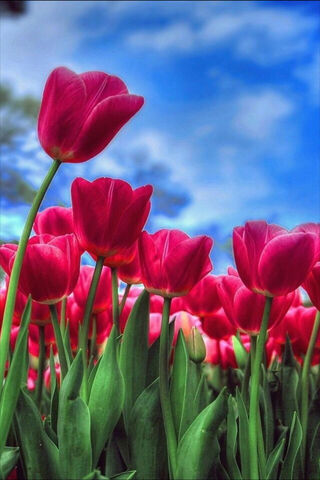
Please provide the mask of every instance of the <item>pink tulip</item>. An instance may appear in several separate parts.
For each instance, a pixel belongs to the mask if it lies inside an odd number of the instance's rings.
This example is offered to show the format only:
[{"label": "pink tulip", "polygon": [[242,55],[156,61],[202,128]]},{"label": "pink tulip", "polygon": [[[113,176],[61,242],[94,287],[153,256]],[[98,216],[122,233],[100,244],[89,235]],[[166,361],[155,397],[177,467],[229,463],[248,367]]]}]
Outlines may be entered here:
[{"label": "pink tulip", "polygon": [[86,72],[79,75],[64,67],[58,67],[51,73],[46,83],[43,95],[38,122],[38,134],[41,145],[48,155],[54,159],[62,162],[77,163],[86,161],[100,153],[110,142],[118,132],[140,109],[144,102],[143,97],[129,94],[126,86],[120,78],[101,72]]},{"label": "pink tulip", "polygon": [[54,206],[46,209],[38,213],[35,220],[33,227],[34,230],[37,235],[44,234],[48,234],[52,235],[57,236],[68,234],[74,232],[73,223],[73,213],[71,208],[60,207],[58,206]]}]

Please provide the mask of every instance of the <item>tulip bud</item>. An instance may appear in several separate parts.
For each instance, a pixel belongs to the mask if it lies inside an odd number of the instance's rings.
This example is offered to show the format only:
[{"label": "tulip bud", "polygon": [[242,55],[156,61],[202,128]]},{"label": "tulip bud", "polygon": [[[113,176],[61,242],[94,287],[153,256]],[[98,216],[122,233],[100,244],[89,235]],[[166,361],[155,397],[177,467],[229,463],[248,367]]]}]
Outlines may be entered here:
[{"label": "tulip bud", "polygon": [[190,334],[187,336],[186,340],[189,357],[194,363],[200,363],[205,360],[206,354],[206,349],[204,341],[199,331],[196,327],[192,327]]}]

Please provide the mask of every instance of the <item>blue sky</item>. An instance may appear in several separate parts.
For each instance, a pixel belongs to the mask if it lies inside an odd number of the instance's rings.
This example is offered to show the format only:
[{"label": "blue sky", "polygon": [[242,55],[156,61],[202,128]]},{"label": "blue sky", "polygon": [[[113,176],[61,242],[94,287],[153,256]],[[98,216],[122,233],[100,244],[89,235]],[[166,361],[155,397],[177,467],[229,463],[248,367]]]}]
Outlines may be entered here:
[{"label": "blue sky", "polygon": [[[217,255],[212,255],[218,271],[225,265],[218,247],[235,226],[249,219],[265,219],[290,228],[305,221],[320,221],[319,111],[320,98],[319,85],[320,58],[319,53],[320,2],[195,2],[97,2],[29,1],[27,14],[18,19],[2,18],[1,23],[1,81],[12,83],[18,93],[32,93],[39,96],[48,73],[57,66],[64,65],[77,71],[102,70],[122,77],[132,92],[143,95],[146,101],[144,108],[121,132],[102,155],[84,164],[63,166],[53,184],[45,205],[56,203],[70,204],[69,187],[75,175],[91,179],[101,176],[121,177],[137,185],[146,181],[154,183],[158,191],[149,228],[155,230],[165,227],[182,229],[191,234],[208,233],[217,239]],[[39,149],[34,130],[22,142],[25,154],[16,159],[16,166],[34,186],[38,186],[51,160]],[[27,209],[25,205],[9,205],[1,214],[1,230],[9,237],[19,234]],[[163,204],[162,195],[173,200],[171,205]]]}]

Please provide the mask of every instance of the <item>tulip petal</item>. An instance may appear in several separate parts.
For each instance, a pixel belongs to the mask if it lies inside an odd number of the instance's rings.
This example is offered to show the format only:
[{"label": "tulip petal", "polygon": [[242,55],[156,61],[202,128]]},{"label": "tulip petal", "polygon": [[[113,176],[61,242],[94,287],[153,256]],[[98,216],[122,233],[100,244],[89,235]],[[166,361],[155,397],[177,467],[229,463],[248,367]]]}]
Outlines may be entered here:
[{"label": "tulip petal", "polygon": [[233,231],[233,249],[235,261],[237,268],[239,274],[243,282],[248,288],[252,287],[251,265],[249,261],[247,248],[243,238],[244,232],[244,227],[235,227]]},{"label": "tulip petal", "polygon": [[13,262],[10,261],[15,257],[16,252],[18,248],[18,245],[14,244],[3,244],[0,248],[0,265],[3,269],[7,275],[10,275]]},{"label": "tulip petal", "polygon": [[55,207],[50,207],[37,214],[33,227],[34,230],[37,235],[44,234],[49,234],[57,236],[62,235],[68,234],[73,232],[73,216],[72,209],[58,206],[53,206]]},{"label": "tulip petal", "polygon": [[138,242],[140,260],[140,264],[143,282],[144,286],[148,289],[155,290],[163,290],[164,286],[166,287],[168,283],[168,280],[165,275],[161,268],[161,260],[160,256],[159,251],[154,240],[154,235],[151,235],[144,231],[140,235]]},{"label": "tulip petal", "polygon": [[315,260],[315,235],[307,233],[290,233],[277,236],[270,241],[265,247],[262,253],[258,267],[258,272],[261,286],[266,293],[277,296],[286,294],[296,289],[302,284],[313,265]]},{"label": "tulip petal", "polygon": [[199,237],[190,238],[176,245],[168,254],[163,262],[163,266],[167,274],[169,282],[170,292],[187,294],[193,287],[199,281],[212,270],[212,264],[209,258],[209,254],[213,244],[213,240],[206,236],[201,236]]},{"label": "tulip petal", "polygon": [[140,109],[144,102],[143,97],[134,95],[124,94],[117,95],[107,98],[96,105],[89,116],[86,120],[80,133],[77,142],[73,145],[74,154],[74,158],[70,161],[76,163],[85,161],[95,156],[104,149],[118,132]]},{"label": "tulip petal", "polygon": [[[86,91],[84,82],[79,75],[64,67],[59,67],[52,72],[47,80],[43,95],[39,116],[38,127],[38,134],[40,142],[47,154],[53,158],[58,158],[59,154],[71,155],[72,147],[81,129],[84,118],[83,115],[86,99]],[[58,159],[63,161],[63,158]]]}]

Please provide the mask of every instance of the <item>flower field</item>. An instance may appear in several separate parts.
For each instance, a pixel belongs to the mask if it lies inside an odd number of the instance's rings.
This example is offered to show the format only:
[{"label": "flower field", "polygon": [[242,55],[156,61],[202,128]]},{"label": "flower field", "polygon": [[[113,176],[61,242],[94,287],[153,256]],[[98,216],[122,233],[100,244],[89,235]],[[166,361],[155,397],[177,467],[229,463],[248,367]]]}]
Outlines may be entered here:
[{"label": "flower field", "polygon": [[[304,223],[290,230],[263,220],[251,220],[233,229],[232,246],[236,269],[231,267],[222,275],[214,275],[211,256],[215,240],[205,235],[191,237],[180,230],[161,229],[153,234],[144,230],[152,204],[153,186],[148,184],[135,189],[124,180],[104,177],[91,181],[76,177],[70,186],[72,207],[53,206],[39,211],[43,199],[58,169],[63,171],[64,163],[85,163],[104,150],[119,131],[143,107],[144,97],[131,94],[120,78],[100,72],[87,72],[79,75],[64,67],[58,67],[50,74],[44,89],[38,122],[38,141],[53,162],[34,199],[18,245],[8,242],[0,246],[0,265],[6,274],[0,292],[0,478],[28,480],[152,479],[156,480],[249,479],[310,480],[320,477],[320,223]],[[95,261],[95,267],[86,265],[81,261],[85,252]]]}]

